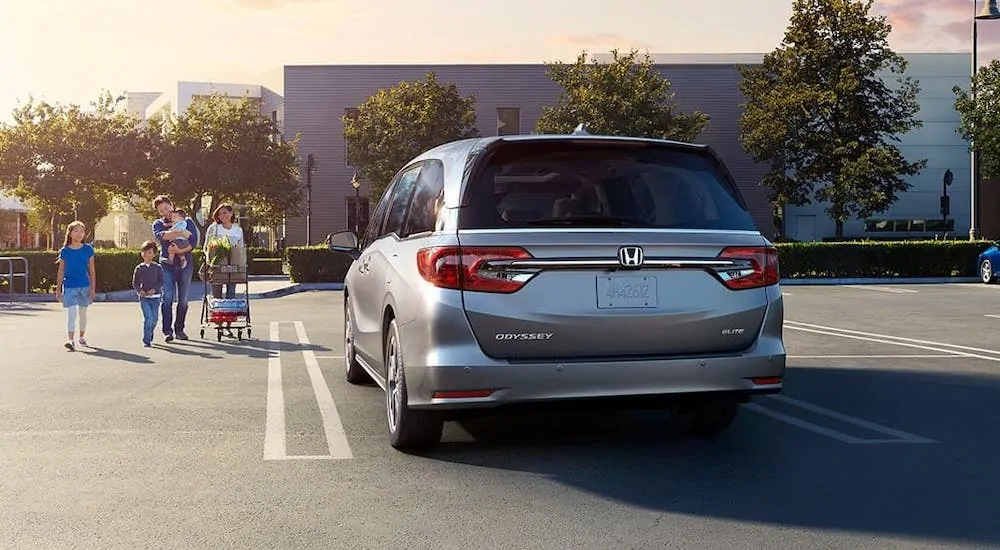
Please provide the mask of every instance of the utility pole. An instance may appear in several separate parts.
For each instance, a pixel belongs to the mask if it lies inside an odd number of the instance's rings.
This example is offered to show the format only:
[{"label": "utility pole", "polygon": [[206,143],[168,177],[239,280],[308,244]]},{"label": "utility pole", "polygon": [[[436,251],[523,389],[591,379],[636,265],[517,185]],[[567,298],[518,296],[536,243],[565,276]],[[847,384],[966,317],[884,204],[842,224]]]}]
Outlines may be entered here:
[{"label": "utility pole", "polygon": [[312,199],[312,177],[315,165],[314,155],[310,152],[307,156],[307,181],[306,185],[307,193],[306,240],[306,245],[311,246],[311,234],[312,226],[311,221]]}]

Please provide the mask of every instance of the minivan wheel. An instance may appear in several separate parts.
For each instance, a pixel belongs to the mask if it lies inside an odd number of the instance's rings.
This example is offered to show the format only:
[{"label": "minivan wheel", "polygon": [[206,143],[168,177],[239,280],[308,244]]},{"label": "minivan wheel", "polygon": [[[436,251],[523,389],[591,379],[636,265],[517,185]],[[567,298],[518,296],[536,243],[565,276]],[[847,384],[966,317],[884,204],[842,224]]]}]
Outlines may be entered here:
[{"label": "minivan wheel", "polygon": [[407,405],[407,391],[403,356],[396,322],[393,318],[388,324],[385,343],[386,387],[386,407],[390,444],[396,449],[405,451],[421,449],[433,446],[440,442],[443,429],[443,418],[438,412],[412,409]]},{"label": "minivan wheel", "polygon": [[995,279],[993,274],[993,270],[992,265],[990,260],[983,260],[980,266],[980,273],[981,279],[984,284],[988,284],[992,283]]},{"label": "minivan wheel", "polygon": [[739,407],[739,402],[731,398],[714,398],[680,406],[672,410],[672,421],[677,428],[688,435],[702,437],[709,437],[717,435],[729,428],[736,418]]},{"label": "minivan wheel", "polygon": [[364,370],[357,359],[354,341],[354,324],[353,322],[350,296],[348,294],[344,301],[344,347],[345,377],[348,382],[352,384],[362,384],[371,381],[370,377]]}]

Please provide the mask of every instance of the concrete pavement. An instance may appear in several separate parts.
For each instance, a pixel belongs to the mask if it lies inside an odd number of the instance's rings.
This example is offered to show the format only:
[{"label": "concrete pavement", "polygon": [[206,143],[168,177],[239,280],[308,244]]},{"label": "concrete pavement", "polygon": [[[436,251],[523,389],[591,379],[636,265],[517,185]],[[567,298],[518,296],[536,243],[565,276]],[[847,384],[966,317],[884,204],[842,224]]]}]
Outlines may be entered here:
[{"label": "concrete pavement", "polygon": [[[65,318],[55,304],[0,304],[0,524],[5,526],[0,548],[843,548],[876,547],[935,548],[1000,546],[996,507],[1000,489],[994,420],[1000,389],[1000,288],[975,285],[918,285],[893,287],[799,287],[786,289],[786,335],[791,356],[786,392],[745,409],[730,432],[713,442],[685,440],[665,427],[665,414],[646,412],[503,416],[447,425],[442,446],[426,456],[401,454],[387,446],[381,390],[347,385],[342,376],[340,292],[309,293],[253,302],[254,338],[245,342],[201,340],[191,325],[192,340],[141,348],[137,304],[101,303],[91,308],[88,338],[95,348],[71,353],[61,348]],[[283,454],[267,454],[268,442],[276,439],[284,442]],[[268,384],[269,371],[281,373],[280,385]],[[188,317],[197,320],[197,301]]]}]

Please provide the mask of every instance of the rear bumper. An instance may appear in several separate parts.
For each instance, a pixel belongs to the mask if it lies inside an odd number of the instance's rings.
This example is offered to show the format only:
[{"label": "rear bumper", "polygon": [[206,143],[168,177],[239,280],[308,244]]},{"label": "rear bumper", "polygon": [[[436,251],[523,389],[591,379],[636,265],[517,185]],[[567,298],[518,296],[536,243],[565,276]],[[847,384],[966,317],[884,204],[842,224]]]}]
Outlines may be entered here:
[{"label": "rear bumper", "polygon": [[[445,410],[487,408],[510,404],[524,404],[593,398],[616,398],[666,396],[673,397],[707,392],[766,393],[780,392],[783,385],[772,380],[762,384],[754,384],[753,378],[784,378],[786,357],[782,349],[781,354],[609,362],[589,362],[451,366],[426,367],[407,365],[406,370],[409,407]],[[471,392],[484,390],[493,392],[487,397],[434,397],[437,392]]]}]

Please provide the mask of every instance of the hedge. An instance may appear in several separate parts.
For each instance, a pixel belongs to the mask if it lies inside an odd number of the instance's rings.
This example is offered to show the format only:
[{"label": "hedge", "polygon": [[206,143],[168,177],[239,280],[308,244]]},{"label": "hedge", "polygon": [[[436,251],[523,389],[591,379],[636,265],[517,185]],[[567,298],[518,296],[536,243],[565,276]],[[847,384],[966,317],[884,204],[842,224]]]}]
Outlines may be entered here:
[{"label": "hedge", "polygon": [[[135,267],[142,259],[138,249],[107,249],[97,248],[95,264],[98,282],[97,292],[109,292],[131,288],[132,273]],[[17,256],[26,258],[29,265],[29,291],[34,292],[50,292],[54,290],[58,268],[56,261],[58,255],[57,251],[38,250],[17,250],[15,251],[0,251],[0,256]],[[280,251],[252,248],[248,249],[249,273],[253,275],[283,275],[283,263]],[[193,280],[200,282],[196,273],[204,261],[204,256],[199,249],[194,249],[195,266]],[[23,292],[22,279],[17,279],[14,283],[14,292]],[[0,292],[8,292],[9,282],[0,279]],[[0,274],[7,274],[7,262],[0,262]],[[14,267],[15,272],[21,272],[23,268],[18,261]]]},{"label": "hedge", "polygon": [[[778,243],[781,278],[886,277],[973,277],[978,275],[976,262],[978,255],[993,243],[986,241],[954,241],[925,241],[807,242]],[[345,254],[330,252],[325,245],[304,247],[289,247],[284,250],[284,263],[278,251],[252,249],[247,252],[251,262],[250,273],[256,275],[279,275],[286,263],[291,281],[297,283],[342,282],[351,263],[350,257]],[[139,259],[138,250],[97,249],[98,292],[126,289],[130,287],[132,271]],[[57,270],[55,251],[16,251],[0,252],[0,256],[22,256],[27,258],[30,266],[30,287],[33,292],[53,289]],[[204,257],[195,250],[195,279]],[[0,280],[0,291],[5,291],[7,284]],[[19,281],[14,290],[21,290]],[[0,270],[6,270],[6,265],[0,265]]]},{"label": "hedge", "polygon": [[782,278],[828,278],[843,277],[848,278],[877,277],[972,277],[978,275],[977,266],[978,255],[993,243],[989,241],[914,241],[816,242],[776,243],[779,253],[779,266]]},{"label": "hedge", "polygon": [[352,261],[348,254],[330,252],[325,245],[318,246],[287,247],[285,256],[291,281],[297,283],[337,282],[343,282]]}]

